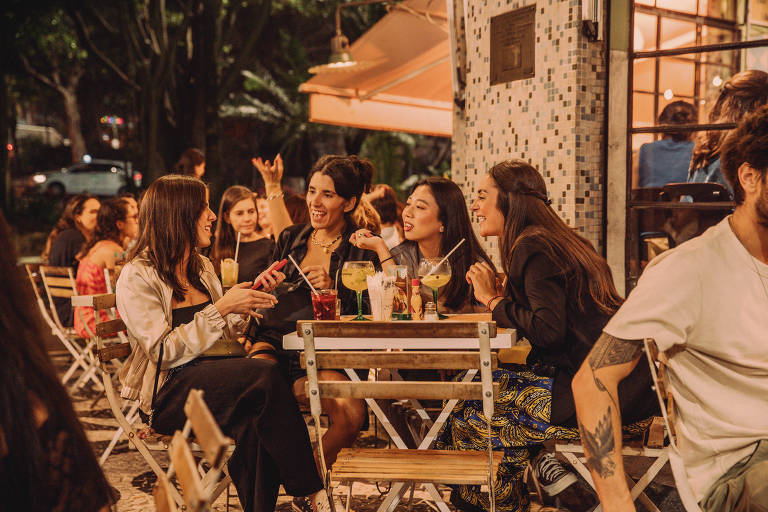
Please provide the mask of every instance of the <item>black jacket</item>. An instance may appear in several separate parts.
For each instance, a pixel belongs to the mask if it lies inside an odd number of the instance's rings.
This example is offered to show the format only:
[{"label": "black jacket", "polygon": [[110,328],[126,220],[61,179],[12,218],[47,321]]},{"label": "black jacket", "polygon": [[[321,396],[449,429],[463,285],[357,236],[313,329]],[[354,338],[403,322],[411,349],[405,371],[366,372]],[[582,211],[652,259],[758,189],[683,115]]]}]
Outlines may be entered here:
[{"label": "black jacket", "polygon": [[[493,309],[493,318],[499,326],[516,328],[518,336],[527,338],[532,346],[527,362],[530,367],[548,367],[554,374],[552,394],[551,423],[576,426],[575,409],[571,387],[573,377],[599,337],[611,315],[600,312],[586,289],[582,293],[586,311],[579,310],[577,293],[546,253],[542,242],[532,238],[519,243],[513,254],[504,299]],[[627,424],[651,416],[656,409],[656,401],[650,386],[651,382],[648,365],[641,360],[631,375],[620,384],[619,391],[623,423]]]},{"label": "black jacket", "polygon": [[[289,262],[283,270],[287,279],[273,292],[278,299],[278,304],[272,309],[260,311],[264,316],[258,328],[249,330],[248,337],[262,341],[268,341],[278,349],[282,349],[282,336],[296,330],[296,321],[312,319],[311,291],[293,264]],[[349,239],[357,227],[348,225],[337,248],[331,253],[329,275],[336,284],[342,314],[357,314],[356,292],[343,286],[341,279],[341,269],[345,261],[372,261],[377,270],[381,269],[378,257],[375,252],[358,248],[350,243]],[[290,254],[299,265],[307,254],[307,243],[313,230],[309,223],[289,226],[278,237],[273,255],[272,261],[287,259]],[[364,312],[370,309],[366,291],[364,293]]]}]

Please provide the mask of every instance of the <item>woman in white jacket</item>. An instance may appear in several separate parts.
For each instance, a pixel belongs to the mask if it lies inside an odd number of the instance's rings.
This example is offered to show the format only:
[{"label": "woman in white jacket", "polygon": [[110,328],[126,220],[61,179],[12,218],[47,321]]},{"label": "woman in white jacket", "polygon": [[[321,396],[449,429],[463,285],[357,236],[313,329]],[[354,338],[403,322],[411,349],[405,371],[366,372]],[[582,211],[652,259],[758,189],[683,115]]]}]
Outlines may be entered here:
[{"label": "woman in white jacket", "polygon": [[264,291],[250,290],[250,282],[235,286],[224,295],[211,263],[199,250],[210,245],[212,224],[216,217],[208,205],[208,190],[200,180],[189,176],[167,175],[150,185],[141,206],[139,239],[132,260],[124,267],[117,284],[117,307],[126,324],[133,351],[121,372],[122,396],[140,401],[141,409],[153,428],[163,434],[171,434],[184,425],[183,406],[190,388],[203,389],[208,406],[224,432],[235,439],[236,447],[228,466],[244,511],[274,510],[280,483],[294,496],[312,495],[322,489],[306,429],[291,389],[274,362],[244,357],[236,337],[256,308],[272,308],[278,299],[267,293],[286,277],[280,272],[263,273]]}]

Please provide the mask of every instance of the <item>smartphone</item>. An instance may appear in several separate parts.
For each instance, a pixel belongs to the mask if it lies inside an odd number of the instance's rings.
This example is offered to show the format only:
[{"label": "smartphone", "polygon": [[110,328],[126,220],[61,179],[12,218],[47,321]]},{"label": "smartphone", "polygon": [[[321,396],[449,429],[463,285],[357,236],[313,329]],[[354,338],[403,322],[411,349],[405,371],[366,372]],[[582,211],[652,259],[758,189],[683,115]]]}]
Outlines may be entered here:
[{"label": "smartphone", "polygon": [[[283,269],[289,260],[283,259],[278,262],[274,263],[271,267],[266,270],[270,271],[279,271]],[[252,289],[256,290],[263,285],[263,280],[258,280],[253,284]]]}]

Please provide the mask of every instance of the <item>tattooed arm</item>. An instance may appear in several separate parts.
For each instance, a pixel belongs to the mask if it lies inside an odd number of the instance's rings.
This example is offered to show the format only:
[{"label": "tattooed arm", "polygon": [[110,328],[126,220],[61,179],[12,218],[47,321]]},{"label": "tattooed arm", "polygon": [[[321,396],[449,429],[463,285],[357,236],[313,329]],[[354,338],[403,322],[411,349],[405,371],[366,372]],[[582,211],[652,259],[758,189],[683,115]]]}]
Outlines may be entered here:
[{"label": "tattooed arm", "polygon": [[607,512],[635,510],[625,478],[621,453],[622,442],[620,409],[618,402],[618,384],[633,371],[642,353],[642,340],[626,340],[614,337],[603,332],[572,381],[572,385],[582,443],[587,460],[603,509]]}]

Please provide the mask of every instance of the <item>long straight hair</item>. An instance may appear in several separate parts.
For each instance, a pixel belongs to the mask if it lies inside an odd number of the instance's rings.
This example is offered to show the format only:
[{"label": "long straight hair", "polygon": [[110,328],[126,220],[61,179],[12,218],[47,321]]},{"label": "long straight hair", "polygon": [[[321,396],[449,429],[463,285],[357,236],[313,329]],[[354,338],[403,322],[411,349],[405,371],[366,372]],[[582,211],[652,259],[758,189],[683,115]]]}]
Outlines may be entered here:
[{"label": "long straight hair", "polygon": [[[53,497],[46,491],[53,482],[70,482],[70,492],[79,493],[88,490],[88,498],[99,499],[90,504],[93,511],[115,501],[110,488],[97,462],[67,393],[59,379],[45,349],[43,341],[51,332],[45,333],[43,328],[44,322],[35,303],[29,281],[21,275],[23,271],[17,266],[9,229],[0,211],[0,244],[5,248],[0,253],[0,273],[3,277],[4,294],[0,294],[0,412],[0,474],[3,480],[0,486],[0,508],[11,510],[49,510],[52,504],[45,501]],[[62,443],[61,451],[66,457],[61,463],[67,466],[67,472],[56,474],[51,466],[51,443]],[[44,425],[40,425],[36,418],[41,412],[47,415]],[[54,496],[58,500],[67,500],[68,496]],[[46,436],[43,431],[50,432],[53,436]]]},{"label": "long straight hair", "polygon": [[504,227],[500,239],[500,251],[506,275],[510,275],[512,257],[516,247],[523,241],[534,239],[543,245],[547,255],[557,267],[559,274],[566,281],[566,290],[574,294],[570,296],[576,299],[579,310],[587,313],[590,309],[584,298],[588,294],[598,311],[608,314],[615,312],[623,301],[615,288],[607,262],[597,254],[591,243],[568,226],[550,207],[545,184],[539,172],[527,163],[519,160],[509,160],[497,164],[488,171],[499,189],[497,205],[504,216]]},{"label": "long straight hair", "polygon": [[236,240],[237,236],[229,218],[232,208],[242,200],[251,199],[256,210],[256,230],[258,227],[258,210],[256,206],[256,195],[249,189],[243,186],[235,185],[226,189],[221,199],[218,215],[218,220],[215,232],[215,238],[211,254],[212,261],[217,272],[220,272],[220,262],[224,259],[234,257]]},{"label": "long straight hair", "polygon": [[202,181],[192,176],[171,174],[161,177],[150,185],[142,200],[140,210],[140,233],[132,258],[145,258],[154,267],[162,281],[172,288],[174,300],[183,301],[186,290],[177,277],[175,270],[189,250],[186,278],[192,286],[201,291],[206,292],[200,280],[202,262],[198,249],[197,222],[206,207],[206,187]]},{"label": "long straight hair", "polygon": [[[473,296],[465,277],[466,273],[471,265],[482,260],[495,269],[491,260],[480,245],[474,232],[463,193],[457,184],[450,180],[442,177],[429,177],[422,180],[415,185],[414,189],[420,186],[427,186],[435,199],[438,207],[438,218],[444,227],[440,243],[440,254],[445,256],[463,237],[466,241],[450,256],[449,260],[451,267],[451,278],[443,289],[445,305],[452,309],[458,308]],[[414,244],[418,242],[407,240],[403,243]]]},{"label": "long straight hair", "polygon": [[[760,70],[745,70],[731,77],[724,85],[709,115],[709,123],[734,123],[740,121],[742,117],[768,102],[768,73]],[[697,141],[692,155],[691,170],[702,168],[707,166],[720,156],[720,148],[730,130],[713,130],[707,132]]]}]

